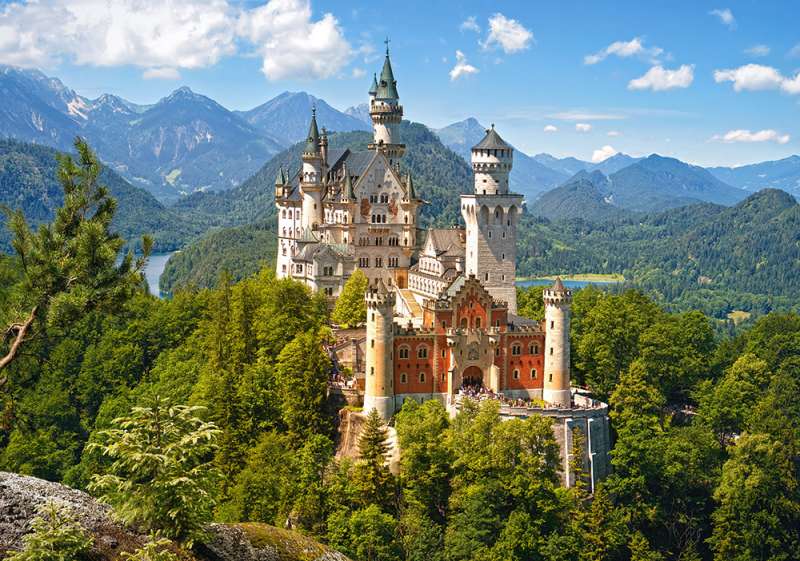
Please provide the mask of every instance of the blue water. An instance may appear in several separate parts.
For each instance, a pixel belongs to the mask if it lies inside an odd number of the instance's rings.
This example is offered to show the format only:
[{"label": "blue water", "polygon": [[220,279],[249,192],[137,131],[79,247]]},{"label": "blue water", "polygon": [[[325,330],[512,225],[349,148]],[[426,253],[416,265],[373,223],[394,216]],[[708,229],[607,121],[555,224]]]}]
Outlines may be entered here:
[{"label": "blue water", "polygon": [[[566,280],[562,282],[567,288],[574,289],[579,289],[589,285],[606,286],[616,284],[618,284],[618,281],[582,281]],[[519,287],[542,286],[547,286],[552,285],[554,281],[550,279],[532,279],[530,280],[517,281],[515,285]]]},{"label": "blue water", "polygon": [[159,288],[159,281],[160,277],[163,272],[167,262],[174,252],[161,254],[151,254],[145,267],[145,276],[147,280],[151,294],[162,298]]}]

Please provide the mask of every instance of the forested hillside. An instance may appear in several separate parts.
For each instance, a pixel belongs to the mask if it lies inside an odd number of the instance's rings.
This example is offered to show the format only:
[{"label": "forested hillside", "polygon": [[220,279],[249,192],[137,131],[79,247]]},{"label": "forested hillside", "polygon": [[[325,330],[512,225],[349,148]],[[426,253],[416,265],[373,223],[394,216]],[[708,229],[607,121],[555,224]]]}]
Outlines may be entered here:
[{"label": "forested hillside", "polygon": [[592,223],[581,220],[551,222],[526,216],[519,231],[518,254],[518,275],[566,274],[583,272],[606,273],[622,273],[631,284],[654,292],[666,301],[680,303],[682,307],[695,307],[719,314],[737,307],[755,311],[796,307],[800,293],[800,205],[788,194],[775,190],[764,190],[729,208],[710,204],[693,205],[643,217]]},{"label": "forested hillside", "polygon": [[170,294],[180,287],[211,287],[217,284],[224,271],[232,280],[237,281],[254,274],[265,268],[273,269],[275,265],[277,242],[274,225],[261,223],[220,229],[212,231],[171,256],[162,274],[160,281],[160,291]]},{"label": "forested hillside", "polygon": [[[13,210],[20,209],[31,224],[37,224],[52,219],[54,211],[63,203],[63,192],[57,176],[57,151],[48,147],[8,140],[0,140],[0,205],[5,205]],[[100,178],[117,200],[118,209],[114,221],[114,228],[127,239],[136,240],[143,234],[150,234],[155,238],[155,251],[169,251],[180,247],[201,230],[201,225],[184,220],[174,212],[166,208],[145,190],[133,186],[109,168],[103,168]],[[0,251],[9,251],[10,234],[6,227],[6,216],[0,213]]]}]

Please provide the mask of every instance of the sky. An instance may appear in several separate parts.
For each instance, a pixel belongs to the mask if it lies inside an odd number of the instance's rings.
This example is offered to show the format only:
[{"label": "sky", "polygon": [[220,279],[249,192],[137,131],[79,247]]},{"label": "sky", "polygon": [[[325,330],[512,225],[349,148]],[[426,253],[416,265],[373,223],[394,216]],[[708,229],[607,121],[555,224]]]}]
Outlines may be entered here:
[{"label": "sky", "polygon": [[540,1],[494,2],[422,1],[380,2],[305,0],[44,0],[16,2],[0,1],[0,63],[39,68],[90,99],[111,92],[137,103],[153,103],[184,84],[231,109],[248,110],[285,91],[306,91],[341,109],[366,101],[372,72],[380,72],[387,36],[405,118],[436,128],[474,116],[486,127],[493,123],[505,139],[530,155],[541,152],[598,161],[619,151],[635,156],[658,153],[701,165],[738,165],[800,154],[800,3],[795,0],[723,2],[677,1],[551,2]]}]

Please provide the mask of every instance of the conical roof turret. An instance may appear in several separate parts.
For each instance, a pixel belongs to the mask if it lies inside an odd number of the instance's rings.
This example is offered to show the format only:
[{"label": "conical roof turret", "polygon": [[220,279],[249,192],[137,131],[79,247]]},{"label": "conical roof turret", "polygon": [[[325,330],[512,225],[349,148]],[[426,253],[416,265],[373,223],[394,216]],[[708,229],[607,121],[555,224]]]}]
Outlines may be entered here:
[{"label": "conical roof turret", "polygon": [[566,292],[566,289],[559,275],[557,277],[553,286],[552,285],[552,290],[556,292]]},{"label": "conical roof turret", "polygon": [[390,60],[389,51],[387,42],[386,54],[383,67],[377,89],[376,97],[380,99],[397,100],[399,97],[396,86],[397,83],[394,77]]},{"label": "conical roof turret", "polygon": [[372,83],[368,92],[369,95],[373,95],[373,96],[377,94],[378,87],[377,78],[375,73],[373,73],[373,79]]},{"label": "conical roof turret", "polygon": [[286,184],[286,179],[284,173],[283,167],[281,165],[278,172],[276,176],[275,185],[277,186],[281,186]]},{"label": "conical roof turret", "polygon": [[312,114],[307,141],[304,152],[307,153],[315,154],[319,153],[320,141],[320,137],[316,119],[316,109],[312,107]]},{"label": "conical roof turret", "polygon": [[343,187],[344,194],[344,198],[351,201],[355,200],[355,197],[351,178],[346,166],[347,165],[343,165],[344,183],[344,189]]},{"label": "conical roof turret", "polygon": [[412,176],[410,172],[407,172],[407,196],[409,201],[416,199],[415,189],[414,189]]},{"label": "conical roof turret", "polygon": [[472,147],[472,150],[499,149],[509,149],[512,147],[506,143],[495,130],[494,124],[492,124],[490,129],[487,129],[484,138],[476,145]]}]

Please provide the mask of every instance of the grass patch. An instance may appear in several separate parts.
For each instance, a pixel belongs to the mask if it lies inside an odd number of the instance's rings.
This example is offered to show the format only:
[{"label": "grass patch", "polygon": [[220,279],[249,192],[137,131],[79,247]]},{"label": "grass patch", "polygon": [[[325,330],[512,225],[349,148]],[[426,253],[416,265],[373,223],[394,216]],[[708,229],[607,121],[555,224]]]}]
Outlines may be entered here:
[{"label": "grass patch", "polygon": [[752,314],[749,312],[741,310],[735,310],[728,313],[727,317],[733,321],[735,325],[737,325],[745,321],[750,318]]}]

